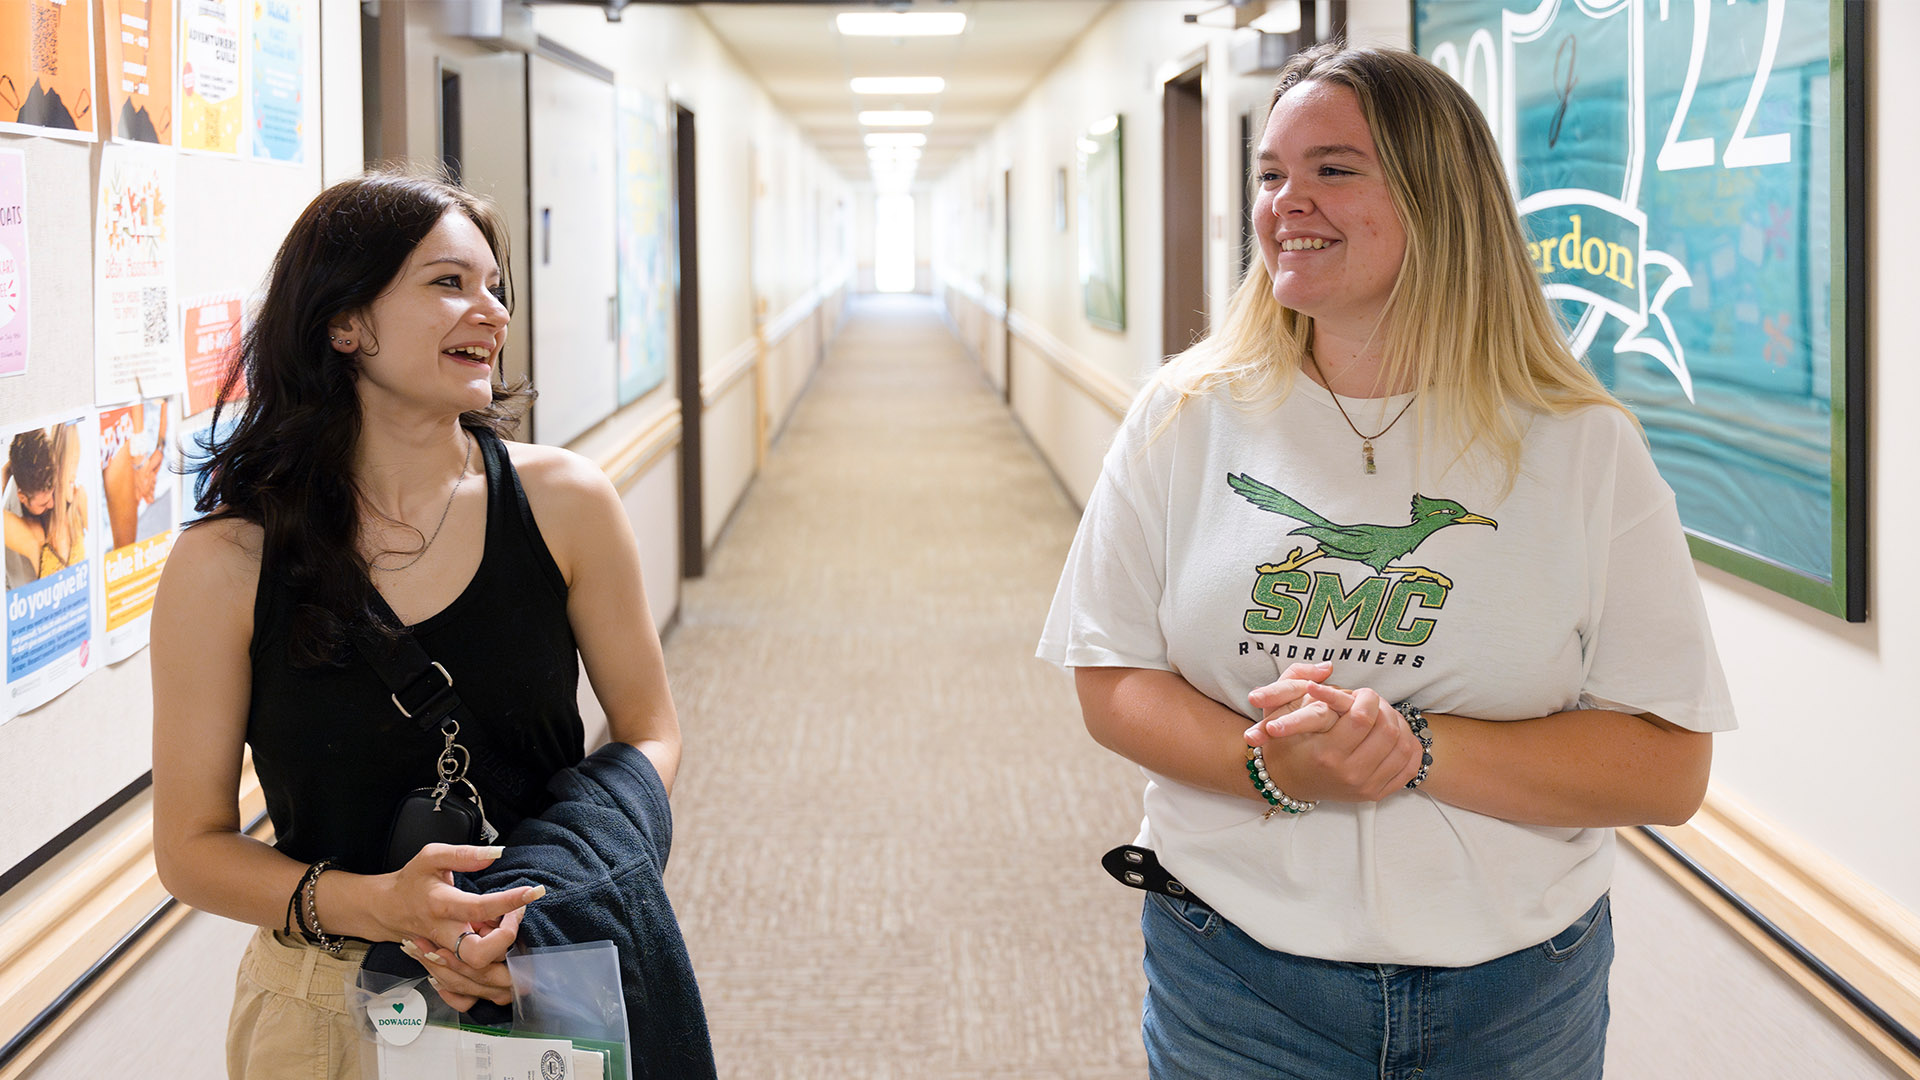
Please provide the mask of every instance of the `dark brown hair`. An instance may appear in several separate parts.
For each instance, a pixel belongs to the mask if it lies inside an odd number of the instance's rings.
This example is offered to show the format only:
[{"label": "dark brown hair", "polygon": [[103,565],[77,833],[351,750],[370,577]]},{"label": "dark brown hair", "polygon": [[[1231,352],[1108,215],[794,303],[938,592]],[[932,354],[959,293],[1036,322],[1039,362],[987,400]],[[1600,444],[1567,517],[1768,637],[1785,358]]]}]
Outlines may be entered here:
[{"label": "dark brown hair", "polygon": [[[203,448],[205,485],[195,504],[209,518],[235,517],[263,527],[262,575],[271,574],[296,597],[291,630],[292,659],[299,664],[339,663],[347,656],[346,634],[368,626],[392,633],[375,614],[366,561],[358,549],[363,501],[351,467],[363,423],[355,387],[360,357],[333,349],[330,325],[343,316],[361,315],[392,283],[414,250],[448,212],[461,212],[479,228],[503,273],[502,302],[511,307],[506,226],[490,203],[430,173],[402,166],[376,169],[325,189],[297,219],[273,261],[263,304],[242,339],[238,363],[223,388],[216,410],[237,408],[240,417],[230,437]],[[525,385],[495,384],[489,407],[462,414],[461,426],[504,436],[514,428],[532,395]],[[246,398],[231,402],[244,378]]]},{"label": "dark brown hair", "polygon": [[57,482],[57,464],[54,441],[46,429],[30,429],[17,433],[11,441],[9,449],[9,468],[18,490],[22,495],[53,490]]}]

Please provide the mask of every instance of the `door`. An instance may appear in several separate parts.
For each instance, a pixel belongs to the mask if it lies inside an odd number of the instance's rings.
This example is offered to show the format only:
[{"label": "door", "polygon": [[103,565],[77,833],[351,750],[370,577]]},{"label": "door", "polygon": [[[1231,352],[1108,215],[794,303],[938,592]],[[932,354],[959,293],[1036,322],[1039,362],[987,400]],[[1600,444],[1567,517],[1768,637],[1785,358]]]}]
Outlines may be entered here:
[{"label": "door", "polygon": [[1163,84],[1164,263],[1163,270],[1163,353],[1169,356],[1180,353],[1207,332],[1204,64],[1197,64]]},{"label": "door", "polygon": [[612,83],[540,55],[529,57],[529,161],[532,249],[532,377],[538,394],[533,411],[533,435],[539,442],[564,446],[610,413],[617,398],[617,318],[615,226],[615,91]]},{"label": "door", "polygon": [[682,437],[680,449],[681,530],[681,564],[684,577],[697,578],[704,574],[702,439],[703,401],[701,387],[696,181],[696,140],[695,113],[676,103],[674,130],[675,152],[674,198],[676,317],[676,380],[682,419]]}]

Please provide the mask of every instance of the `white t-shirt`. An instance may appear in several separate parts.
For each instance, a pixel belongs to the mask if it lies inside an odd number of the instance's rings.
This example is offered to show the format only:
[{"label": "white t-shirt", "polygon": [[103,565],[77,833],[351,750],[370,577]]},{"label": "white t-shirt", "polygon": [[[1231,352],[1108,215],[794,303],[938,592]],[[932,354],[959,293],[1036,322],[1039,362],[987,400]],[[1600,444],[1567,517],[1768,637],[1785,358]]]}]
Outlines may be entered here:
[{"label": "white t-shirt", "polygon": [[[1283,404],[1263,409],[1238,406],[1222,391],[1191,399],[1155,439],[1175,395],[1156,383],[1142,393],[1109,450],[1058,587],[1037,655],[1067,667],[1121,666],[1168,670],[1253,721],[1247,695],[1294,661],[1334,660],[1330,682],[1437,712],[1498,721],[1533,718],[1582,706],[1654,714],[1692,731],[1730,730],[1735,722],[1673,498],[1631,422],[1611,407],[1534,418],[1523,444],[1521,471],[1503,499],[1501,470],[1469,462],[1447,469],[1452,453],[1423,448],[1413,415],[1373,441],[1378,473],[1366,474],[1360,444],[1323,388],[1302,377]],[[1264,818],[1265,803],[1193,788],[1143,769],[1148,779],[1140,840],[1192,891],[1266,947],[1330,960],[1451,966],[1475,964],[1545,940],[1574,921],[1610,886],[1613,830],[1524,826],[1443,804],[1422,791],[1398,792],[1377,803],[1323,803],[1312,813]],[[1361,430],[1376,431],[1411,399],[1399,396],[1348,405]],[[1373,523],[1365,533],[1298,530]],[[1453,522],[1469,512],[1497,525]]]}]

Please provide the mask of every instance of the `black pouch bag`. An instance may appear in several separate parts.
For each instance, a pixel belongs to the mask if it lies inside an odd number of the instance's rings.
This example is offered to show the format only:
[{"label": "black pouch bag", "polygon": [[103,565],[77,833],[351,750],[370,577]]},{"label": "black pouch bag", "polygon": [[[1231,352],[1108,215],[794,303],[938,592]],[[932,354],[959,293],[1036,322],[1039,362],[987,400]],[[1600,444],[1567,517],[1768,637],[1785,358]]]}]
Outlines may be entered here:
[{"label": "black pouch bag", "polygon": [[[471,722],[471,715],[454,690],[453,679],[443,666],[431,660],[411,634],[403,630],[397,637],[380,641],[356,639],[362,654],[389,687],[394,708],[423,731],[437,727],[446,741],[436,766],[438,778],[434,785],[414,789],[401,798],[391,823],[382,869],[388,873],[400,869],[429,843],[484,845],[493,843],[499,834],[486,819],[482,797],[466,775],[471,756],[456,740],[463,719]],[[379,942],[371,947],[361,966],[367,970],[405,978],[420,978],[428,972],[395,943]],[[487,1026],[503,1026],[511,1019],[511,1008],[480,1000],[466,1015],[475,1022]]]}]

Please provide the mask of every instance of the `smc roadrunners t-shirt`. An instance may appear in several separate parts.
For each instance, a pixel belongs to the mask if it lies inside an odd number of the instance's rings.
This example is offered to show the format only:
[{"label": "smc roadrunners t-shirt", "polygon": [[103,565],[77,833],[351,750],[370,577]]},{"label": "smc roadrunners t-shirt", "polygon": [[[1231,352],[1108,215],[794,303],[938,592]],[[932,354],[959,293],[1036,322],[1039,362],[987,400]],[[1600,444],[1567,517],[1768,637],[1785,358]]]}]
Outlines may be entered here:
[{"label": "smc roadrunners t-shirt", "polygon": [[[1161,431],[1175,393],[1156,383],[1141,394],[1109,450],[1058,587],[1037,654],[1064,667],[1124,666],[1168,670],[1253,721],[1246,695],[1295,661],[1332,660],[1330,682],[1438,712],[1495,721],[1521,720],[1588,706],[1651,714],[1693,731],[1731,730],[1735,722],[1673,498],[1630,420],[1611,407],[1533,417],[1510,493],[1497,466],[1424,444],[1414,414],[1372,441],[1377,473],[1367,474],[1360,444],[1325,389],[1302,377],[1277,407],[1242,407],[1221,391],[1192,398]],[[1463,966],[1543,941],[1572,923],[1610,886],[1613,830],[1520,825],[1447,805],[1418,790],[1363,804],[1323,802],[1311,814],[1264,817],[1265,803],[1198,790],[1143,769],[1148,780],[1140,839],[1195,893],[1267,948],[1339,961]],[[1363,430],[1376,431],[1411,399],[1405,396],[1361,401],[1348,409]]]}]

